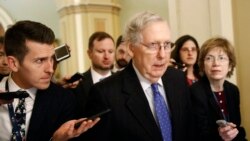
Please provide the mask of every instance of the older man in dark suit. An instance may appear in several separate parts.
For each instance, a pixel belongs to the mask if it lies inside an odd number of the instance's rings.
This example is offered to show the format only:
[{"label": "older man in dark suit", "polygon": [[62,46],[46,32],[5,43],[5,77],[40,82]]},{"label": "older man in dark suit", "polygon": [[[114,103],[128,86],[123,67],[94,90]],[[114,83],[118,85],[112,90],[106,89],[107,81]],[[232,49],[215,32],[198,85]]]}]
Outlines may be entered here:
[{"label": "older man in dark suit", "polygon": [[150,12],[143,12],[135,16],[128,24],[125,31],[125,41],[129,48],[128,52],[132,58],[132,60],[128,66],[123,70],[102,81],[93,86],[90,92],[86,107],[86,115],[91,115],[100,111],[110,108],[111,112],[102,116],[102,119],[99,124],[88,132],[84,138],[96,141],[102,140],[107,141],[129,141],[133,140],[138,141],[182,141],[189,140],[191,123],[190,116],[190,101],[188,89],[185,79],[185,75],[180,71],[168,67],[170,60],[170,55],[173,45],[171,42],[170,31],[167,22],[158,15]]}]

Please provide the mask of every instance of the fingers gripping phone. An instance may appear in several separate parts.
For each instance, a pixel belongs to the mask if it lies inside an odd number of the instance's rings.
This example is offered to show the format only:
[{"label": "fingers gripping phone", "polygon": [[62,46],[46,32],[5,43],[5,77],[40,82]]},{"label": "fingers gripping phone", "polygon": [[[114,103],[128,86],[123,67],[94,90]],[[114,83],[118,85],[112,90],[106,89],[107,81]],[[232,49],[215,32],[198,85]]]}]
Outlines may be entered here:
[{"label": "fingers gripping phone", "polygon": [[94,120],[99,117],[110,112],[111,110],[112,109],[107,109],[105,110],[100,112],[94,115],[89,117],[82,121],[75,124],[74,128],[76,129],[79,128],[82,123],[83,122],[89,120]]},{"label": "fingers gripping phone", "polygon": [[9,100],[16,98],[25,98],[29,96],[29,94],[25,91],[16,91],[14,92],[0,92],[0,99]]},{"label": "fingers gripping phone", "polygon": [[70,79],[66,80],[67,83],[72,83],[76,81],[81,79],[82,77],[83,79],[83,74],[82,74],[78,72],[74,74]]},{"label": "fingers gripping phone", "polygon": [[224,127],[227,126],[227,121],[225,120],[217,120],[216,122],[220,127]]}]

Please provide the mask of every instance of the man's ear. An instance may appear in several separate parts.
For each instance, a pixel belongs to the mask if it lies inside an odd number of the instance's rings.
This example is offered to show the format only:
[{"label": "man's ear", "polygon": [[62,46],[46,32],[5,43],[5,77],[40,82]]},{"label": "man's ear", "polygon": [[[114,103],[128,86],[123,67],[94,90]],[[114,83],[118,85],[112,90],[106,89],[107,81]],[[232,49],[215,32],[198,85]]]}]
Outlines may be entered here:
[{"label": "man's ear", "polygon": [[18,60],[13,56],[7,56],[7,60],[9,67],[11,70],[11,71],[16,72],[18,71],[19,65],[20,65]]},{"label": "man's ear", "polygon": [[133,59],[134,53],[133,54],[134,50],[133,52],[134,46],[133,45],[129,43],[126,47],[127,47],[127,51],[130,57],[131,56]]},{"label": "man's ear", "polygon": [[92,50],[90,49],[88,49],[87,52],[89,59],[92,60]]}]

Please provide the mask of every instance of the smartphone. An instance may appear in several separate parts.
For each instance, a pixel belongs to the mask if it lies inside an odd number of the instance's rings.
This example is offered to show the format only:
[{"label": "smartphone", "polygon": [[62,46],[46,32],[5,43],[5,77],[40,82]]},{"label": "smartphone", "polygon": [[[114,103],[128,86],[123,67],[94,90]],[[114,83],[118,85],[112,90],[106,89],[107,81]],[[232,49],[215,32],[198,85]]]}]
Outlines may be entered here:
[{"label": "smartphone", "polygon": [[216,122],[220,127],[224,127],[227,126],[227,121],[225,120],[217,120]]},{"label": "smartphone", "polygon": [[67,83],[72,83],[76,81],[81,79],[83,76],[83,74],[82,74],[78,72],[74,74],[70,79],[66,80]]},{"label": "smartphone", "polygon": [[180,63],[174,62],[171,63],[175,66],[177,66],[178,69],[182,69],[186,66]]},{"label": "smartphone", "polygon": [[25,98],[29,96],[29,94],[25,91],[16,91],[14,92],[0,92],[0,99],[9,100],[16,98]]},{"label": "smartphone", "polygon": [[68,58],[72,55],[70,55],[69,46],[66,44],[59,46],[55,48],[55,58],[57,62],[59,62]]},{"label": "smartphone", "polygon": [[105,110],[100,112],[92,116],[88,117],[84,120],[75,124],[74,128],[76,129],[79,128],[82,123],[83,122],[89,120],[95,120],[96,118],[101,116],[105,114],[110,112],[111,110],[112,109],[107,109]]}]

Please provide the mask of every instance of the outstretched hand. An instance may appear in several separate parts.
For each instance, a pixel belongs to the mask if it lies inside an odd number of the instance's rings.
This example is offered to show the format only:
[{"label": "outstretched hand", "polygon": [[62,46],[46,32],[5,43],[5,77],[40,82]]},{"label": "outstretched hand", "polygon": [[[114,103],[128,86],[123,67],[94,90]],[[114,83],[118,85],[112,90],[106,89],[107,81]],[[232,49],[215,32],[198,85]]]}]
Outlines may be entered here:
[{"label": "outstretched hand", "polygon": [[[14,99],[8,100],[0,99],[0,107],[3,103],[4,104],[12,103]],[[2,91],[3,92],[5,91],[1,90],[0,90],[0,95]]]},{"label": "outstretched hand", "polygon": [[80,81],[81,80],[76,81],[72,83],[67,83],[67,79],[68,80],[72,77],[70,76],[64,76],[64,77],[57,81],[57,85],[58,84],[65,88],[76,88]]},{"label": "outstretched hand", "polygon": [[[52,141],[66,141],[75,137],[77,137],[81,135],[81,134],[85,132],[89,129],[93,127],[100,119],[101,118],[97,118],[94,120],[88,120],[84,121],[83,120],[87,118],[80,118],[82,119],[75,120],[71,120],[66,122],[58,129],[57,129],[52,138]],[[75,124],[81,121],[83,121],[80,126],[77,128],[75,128]]]}]

